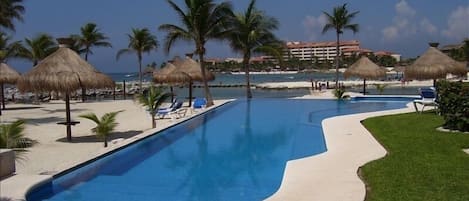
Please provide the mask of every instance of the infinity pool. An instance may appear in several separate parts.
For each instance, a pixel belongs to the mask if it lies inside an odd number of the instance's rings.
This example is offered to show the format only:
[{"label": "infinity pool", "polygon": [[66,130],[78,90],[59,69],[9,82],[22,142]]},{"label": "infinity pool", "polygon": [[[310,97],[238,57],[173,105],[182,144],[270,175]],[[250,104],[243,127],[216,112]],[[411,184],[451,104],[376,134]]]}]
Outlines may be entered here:
[{"label": "infinity pool", "polygon": [[219,200],[262,200],[274,194],[280,186],[287,161],[321,153],[327,150],[320,122],[325,118],[340,115],[401,108],[405,106],[406,102],[371,102],[324,100],[262,99],[255,99],[250,101],[240,100],[232,102],[158,133],[154,135],[80,167],[54,177],[52,181],[35,189],[27,195],[27,200],[123,200],[127,201],[134,200],[142,201],[149,200],[198,200],[202,201]]}]

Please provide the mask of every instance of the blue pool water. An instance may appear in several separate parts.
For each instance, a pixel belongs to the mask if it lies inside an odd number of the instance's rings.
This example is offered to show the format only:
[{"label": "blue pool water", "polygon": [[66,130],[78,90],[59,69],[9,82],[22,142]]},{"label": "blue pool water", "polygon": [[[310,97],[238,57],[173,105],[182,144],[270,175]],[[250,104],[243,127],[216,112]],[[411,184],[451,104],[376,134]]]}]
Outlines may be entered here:
[{"label": "blue pool water", "polygon": [[255,99],[251,101],[238,100],[191,119],[117,151],[74,170],[55,177],[50,183],[40,186],[27,195],[27,200],[123,200],[127,201],[134,200],[142,201],[149,200],[199,200],[203,201],[218,200],[262,200],[272,195],[280,186],[287,161],[326,152],[326,148],[321,126],[321,121],[326,118],[339,115],[400,108],[404,107],[405,102],[363,102],[323,100]]}]

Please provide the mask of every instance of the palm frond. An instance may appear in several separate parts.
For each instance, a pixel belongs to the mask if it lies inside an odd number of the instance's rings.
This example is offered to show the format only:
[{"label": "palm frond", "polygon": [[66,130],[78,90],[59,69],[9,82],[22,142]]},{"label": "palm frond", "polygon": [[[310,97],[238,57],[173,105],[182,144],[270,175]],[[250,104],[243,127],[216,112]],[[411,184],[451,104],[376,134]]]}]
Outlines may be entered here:
[{"label": "palm frond", "polygon": [[122,49],[117,52],[116,56],[116,60],[120,60],[118,59],[124,54],[129,54],[133,52],[134,52],[134,50],[126,48],[127,49]]}]

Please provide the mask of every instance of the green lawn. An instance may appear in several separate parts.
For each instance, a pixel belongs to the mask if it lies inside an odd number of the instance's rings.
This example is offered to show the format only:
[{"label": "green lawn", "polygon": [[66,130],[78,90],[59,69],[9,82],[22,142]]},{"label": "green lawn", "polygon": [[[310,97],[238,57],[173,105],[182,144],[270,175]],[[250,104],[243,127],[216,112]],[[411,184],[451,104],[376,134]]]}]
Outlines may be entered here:
[{"label": "green lawn", "polygon": [[385,148],[388,152],[387,156],[379,160],[371,162],[362,167],[361,172],[363,178],[368,187],[367,200],[383,201],[388,200],[411,201],[415,200],[430,201],[469,201],[469,155],[463,152],[462,148],[469,148],[469,134],[440,132],[435,129],[444,123],[442,118],[432,113],[421,114],[411,113],[406,114],[372,118],[364,121],[364,125]]}]

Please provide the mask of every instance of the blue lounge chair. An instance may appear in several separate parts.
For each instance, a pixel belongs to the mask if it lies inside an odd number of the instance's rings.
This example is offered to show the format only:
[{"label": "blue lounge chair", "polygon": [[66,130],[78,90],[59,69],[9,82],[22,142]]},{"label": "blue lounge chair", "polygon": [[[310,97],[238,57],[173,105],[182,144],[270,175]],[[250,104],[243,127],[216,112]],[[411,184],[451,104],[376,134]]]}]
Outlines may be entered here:
[{"label": "blue lounge chair", "polygon": [[172,105],[172,107],[160,109],[157,112],[157,117],[161,118],[161,119],[165,117],[167,115],[171,117],[171,119],[174,119],[175,115],[177,115],[177,117],[181,117],[184,115],[185,117],[185,113],[186,109],[184,108],[182,108],[183,102],[181,101],[177,101],[176,103]]},{"label": "blue lounge chair", "polygon": [[196,112],[196,110],[200,110],[205,108],[207,104],[207,100],[204,98],[195,98],[193,103],[192,112]]},{"label": "blue lounge chair", "polygon": [[[437,96],[435,88],[431,87],[429,88],[423,88],[419,89],[421,97],[421,99],[418,99],[413,101],[414,107],[417,113],[418,112],[423,112],[425,107],[428,106],[435,107],[435,110],[438,106],[438,102],[437,104],[436,99]],[[418,109],[417,104],[419,104],[423,106],[420,111]]]}]

